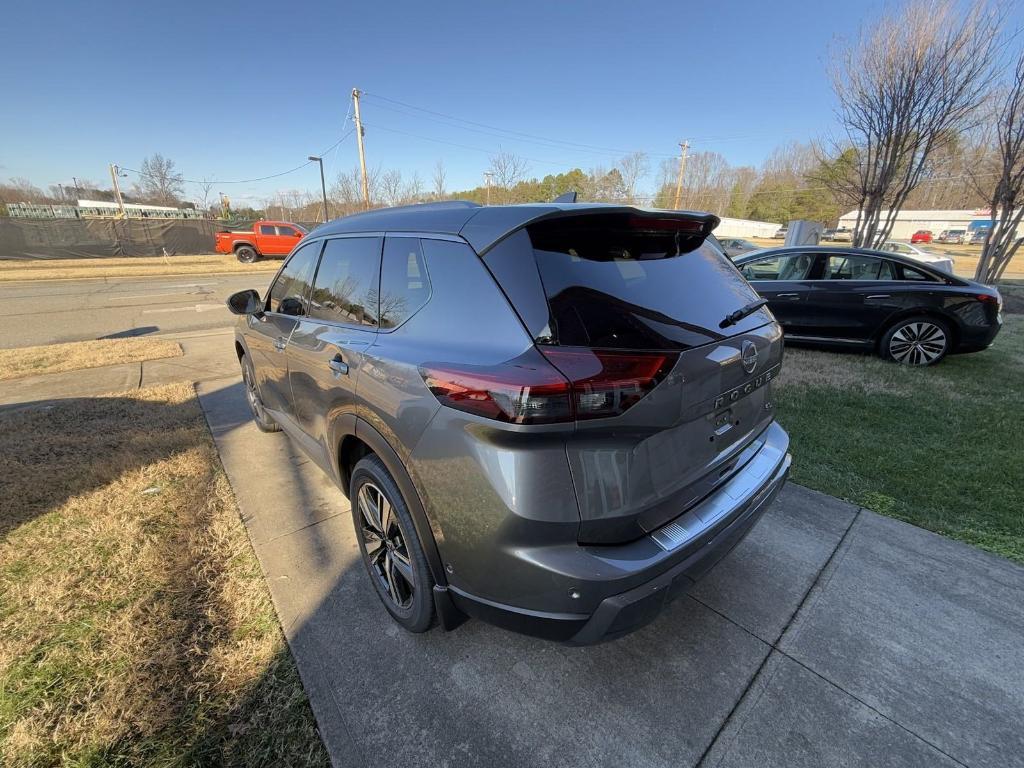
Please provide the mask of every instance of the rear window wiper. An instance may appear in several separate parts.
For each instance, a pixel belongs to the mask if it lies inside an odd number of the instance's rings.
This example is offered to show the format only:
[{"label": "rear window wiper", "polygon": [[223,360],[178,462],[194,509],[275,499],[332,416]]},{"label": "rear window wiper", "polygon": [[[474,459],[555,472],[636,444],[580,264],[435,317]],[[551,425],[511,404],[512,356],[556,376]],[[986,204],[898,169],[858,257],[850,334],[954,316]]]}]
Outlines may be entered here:
[{"label": "rear window wiper", "polygon": [[744,318],[767,305],[768,301],[764,298],[750,303],[726,316],[720,323],[720,328],[725,328],[735,324]]}]

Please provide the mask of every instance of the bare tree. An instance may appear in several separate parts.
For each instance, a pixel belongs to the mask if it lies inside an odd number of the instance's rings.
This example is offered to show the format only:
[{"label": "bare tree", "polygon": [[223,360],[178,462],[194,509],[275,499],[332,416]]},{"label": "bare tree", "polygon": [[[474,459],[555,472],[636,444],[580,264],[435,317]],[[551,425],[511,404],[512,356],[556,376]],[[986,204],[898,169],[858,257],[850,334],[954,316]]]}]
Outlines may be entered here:
[{"label": "bare tree", "polygon": [[640,180],[648,174],[649,166],[647,155],[643,152],[637,151],[622,158],[619,163],[619,169],[625,194],[626,202],[635,203],[637,187]]},{"label": "bare tree", "polygon": [[385,172],[381,175],[379,184],[381,200],[387,205],[391,206],[400,204],[402,201],[402,192],[403,188],[401,171],[396,169],[392,169]]},{"label": "bare tree", "polygon": [[184,192],[184,182],[182,174],[176,171],[174,161],[164,157],[159,153],[155,153],[142,161],[140,172],[140,178],[137,188],[137,195],[153,203],[161,205],[176,205],[180,202],[179,197]]},{"label": "bare tree", "polygon": [[501,152],[491,158],[489,170],[498,186],[504,190],[505,203],[509,202],[511,188],[524,179],[528,171],[528,164],[525,159],[511,153]]},{"label": "bare tree", "polygon": [[997,104],[995,122],[995,147],[989,162],[980,164],[977,181],[988,183],[991,226],[986,238],[975,276],[978,281],[993,284],[1001,278],[1007,266],[1024,241],[1024,236],[1018,231],[1024,218],[1024,51],[1017,60],[1005,98]]},{"label": "bare tree", "polygon": [[922,181],[934,151],[950,138],[971,127],[987,91],[998,45],[999,19],[978,2],[964,14],[952,0],[913,0],[900,12],[872,20],[870,27],[863,28],[857,41],[836,52],[830,78],[840,103],[838,115],[847,137],[832,154],[838,157],[852,148],[852,172],[833,188],[834,193],[858,209],[853,243],[859,247],[885,240],[910,192]]},{"label": "bare tree", "polygon": [[215,182],[204,177],[203,181],[196,183],[200,190],[199,201],[201,208],[204,212],[208,212],[210,209],[210,195]]},{"label": "bare tree", "polygon": [[439,159],[435,165],[433,175],[433,194],[436,199],[440,200],[446,198],[446,171],[443,160]]}]

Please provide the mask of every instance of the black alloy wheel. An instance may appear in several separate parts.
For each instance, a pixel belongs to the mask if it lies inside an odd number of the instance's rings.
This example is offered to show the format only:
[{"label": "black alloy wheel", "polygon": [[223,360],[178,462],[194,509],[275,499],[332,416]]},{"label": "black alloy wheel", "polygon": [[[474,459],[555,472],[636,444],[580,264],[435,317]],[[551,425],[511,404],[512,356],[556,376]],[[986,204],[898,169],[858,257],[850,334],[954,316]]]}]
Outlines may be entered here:
[{"label": "black alloy wheel", "polygon": [[380,600],[395,620],[410,632],[423,632],[432,625],[434,613],[433,598],[433,581],[407,506],[393,478],[378,457],[372,454],[357,462],[352,474],[350,497],[357,540],[365,566]]},{"label": "black alloy wheel", "polygon": [[248,355],[243,355],[241,363],[242,367],[243,381],[245,388],[246,398],[255,423],[260,430],[266,432],[275,432],[280,431],[280,427],[269,414],[264,405],[256,383],[253,367]]}]

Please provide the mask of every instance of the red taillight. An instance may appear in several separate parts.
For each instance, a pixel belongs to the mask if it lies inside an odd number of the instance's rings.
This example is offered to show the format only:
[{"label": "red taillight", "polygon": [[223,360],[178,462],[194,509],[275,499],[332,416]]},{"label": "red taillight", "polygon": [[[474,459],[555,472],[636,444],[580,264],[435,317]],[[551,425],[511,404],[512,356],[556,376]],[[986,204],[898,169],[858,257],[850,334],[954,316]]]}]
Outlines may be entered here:
[{"label": "red taillight", "polygon": [[976,295],[976,299],[984,303],[990,303],[994,304],[998,306],[1001,305],[1001,298],[999,295],[981,294]]},{"label": "red taillight", "polygon": [[520,357],[495,366],[471,366],[440,364],[426,364],[419,369],[428,388],[443,405],[503,422],[519,424],[542,424],[568,421],[572,419],[569,382],[538,353],[532,349]]},{"label": "red taillight", "polygon": [[619,415],[637,403],[651,391],[674,366],[678,354],[668,352],[646,353],[551,347],[542,349],[543,355],[571,381],[575,419],[592,419]]},{"label": "red taillight", "polygon": [[419,368],[425,384],[443,405],[508,423],[525,424],[541,424],[610,417],[621,414],[645,397],[674,366],[678,354],[669,352],[645,353],[550,347],[542,349],[543,355],[534,350],[506,363],[489,367],[429,364]]}]

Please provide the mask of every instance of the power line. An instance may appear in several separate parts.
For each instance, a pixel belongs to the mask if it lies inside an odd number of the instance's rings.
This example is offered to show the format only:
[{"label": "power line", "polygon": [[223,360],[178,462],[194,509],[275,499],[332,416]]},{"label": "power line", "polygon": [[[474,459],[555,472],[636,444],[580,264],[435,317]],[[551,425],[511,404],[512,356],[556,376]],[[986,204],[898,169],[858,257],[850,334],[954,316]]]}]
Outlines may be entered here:
[{"label": "power line", "polygon": [[[478,152],[489,155],[494,155],[496,151],[421,135],[407,131],[402,130],[376,124],[369,124],[364,121],[363,126],[395,133],[423,140]],[[565,168],[568,164],[562,162],[545,160],[519,155],[523,159],[542,164]]]},{"label": "power line", "polygon": [[[628,154],[633,151],[586,144],[558,139],[554,139],[537,135],[486,124],[405,103],[394,99],[376,94],[363,92],[364,96],[387,102],[413,110],[473,126],[499,132],[503,134],[554,144],[580,148],[597,152],[624,155]],[[652,156],[663,157],[674,157],[674,155],[667,155],[659,153],[652,153]]]},{"label": "power line", "polygon": [[[198,184],[213,183],[220,185],[227,184],[242,184],[263,181],[288,175],[311,165],[314,161],[307,160],[306,162],[289,170],[278,173],[256,178],[240,180],[229,180],[207,179],[199,180],[182,178],[181,182]],[[322,157],[337,148],[346,138],[354,133],[354,129],[351,129],[327,149],[318,154]],[[153,174],[148,174],[136,169],[119,166],[120,170],[134,173],[141,177],[153,178]]]}]

